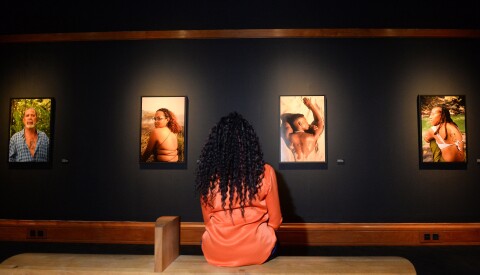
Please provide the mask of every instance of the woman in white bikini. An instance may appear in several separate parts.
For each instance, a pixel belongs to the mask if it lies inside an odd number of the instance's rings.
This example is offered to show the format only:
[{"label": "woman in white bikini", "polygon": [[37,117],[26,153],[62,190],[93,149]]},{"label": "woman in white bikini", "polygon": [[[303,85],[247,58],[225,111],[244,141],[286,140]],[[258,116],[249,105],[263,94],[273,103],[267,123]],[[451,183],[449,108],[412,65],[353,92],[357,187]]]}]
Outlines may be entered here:
[{"label": "woman in white bikini", "polygon": [[155,129],[152,130],[147,146],[142,156],[142,161],[146,162],[151,155],[154,154],[154,161],[161,162],[178,162],[178,145],[177,134],[181,132],[181,127],[178,123],[174,114],[166,108],[161,108],[156,111],[154,119]]},{"label": "woman in white bikini", "polygon": [[451,119],[449,110],[444,107],[434,107],[431,111],[430,117],[429,117],[432,127],[425,132],[424,137],[425,142],[429,143],[432,150],[434,162],[465,162],[464,142],[460,131],[456,123]]}]

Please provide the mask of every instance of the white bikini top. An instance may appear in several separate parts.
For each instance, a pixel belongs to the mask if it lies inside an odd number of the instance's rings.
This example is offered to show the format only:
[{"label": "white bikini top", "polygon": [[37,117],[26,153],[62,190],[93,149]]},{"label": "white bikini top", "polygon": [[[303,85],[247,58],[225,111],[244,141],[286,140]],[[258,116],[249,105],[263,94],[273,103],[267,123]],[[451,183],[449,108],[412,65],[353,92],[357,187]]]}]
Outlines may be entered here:
[{"label": "white bikini top", "polygon": [[[450,146],[455,145],[459,151],[462,151],[460,147],[460,141],[455,141],[455,143],[450,144],[445,142],[444,140],[438,132],[435,136],[436,136],[437,143],[438,147],[442,150]],[[431,128],[435,134],[439,126],[432,126]]]}]

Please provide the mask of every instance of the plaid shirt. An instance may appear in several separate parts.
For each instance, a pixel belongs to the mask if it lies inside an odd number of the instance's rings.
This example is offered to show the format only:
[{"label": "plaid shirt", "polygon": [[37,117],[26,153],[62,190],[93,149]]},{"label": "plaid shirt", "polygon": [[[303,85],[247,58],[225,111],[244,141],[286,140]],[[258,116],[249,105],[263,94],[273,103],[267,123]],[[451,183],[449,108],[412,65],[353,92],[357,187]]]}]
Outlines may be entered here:
[{"label": "plaid shirt", "polygon": [[16,133],[11,137],[9,147],[9,162],[47,162],[49,153],[49,139],[45,133],[41,131],[37,130],[38,134],[37,146],[36,146],[33,158],[28,147],[25,141],[24,128],[22,130]]}]

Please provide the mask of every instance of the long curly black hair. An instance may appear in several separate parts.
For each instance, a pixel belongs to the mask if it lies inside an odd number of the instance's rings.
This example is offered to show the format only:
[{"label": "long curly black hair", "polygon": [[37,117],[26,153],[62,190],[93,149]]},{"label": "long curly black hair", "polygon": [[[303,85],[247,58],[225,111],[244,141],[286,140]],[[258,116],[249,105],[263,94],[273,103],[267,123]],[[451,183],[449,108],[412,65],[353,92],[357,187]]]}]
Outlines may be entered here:
[{"label": "long curly black hair", "polygon": [[234,112],[222,118],[211,130],[208,139],[202,150],[197,166],[195,188],[200,197],[203,204],[213,207],[213,202],[218,192],[221,196],[222,208],[232,214],[234,203],[239,203],[242,216],[244,215],[244,207],[248,205],[256,196],[261,185],[264,174],[264,167],[265,163],[258,137],[252,125],[238,113]]},{"label": "long curly black hair", "polygon": [[169,118],[169,123],[168,121],[167,126],[171,131],[172,132],[177,134],[181,132],[182,128],[178,122],[176,117],[174,113],[168,109],[166,108],[161,108],[156,111],[159,112],[159,111],[163,112],[166,118]]}]

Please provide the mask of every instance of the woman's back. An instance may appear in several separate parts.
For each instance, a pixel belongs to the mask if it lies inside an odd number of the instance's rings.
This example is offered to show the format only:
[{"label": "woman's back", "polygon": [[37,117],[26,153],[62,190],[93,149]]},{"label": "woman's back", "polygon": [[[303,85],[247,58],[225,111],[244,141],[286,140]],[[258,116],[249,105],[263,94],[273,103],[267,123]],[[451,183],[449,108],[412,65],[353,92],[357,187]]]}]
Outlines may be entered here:
[{"label": "woman's back", "polygon": [[220,266],[238,266],[264,263],[269,258],[276,243],[275,231],[280,226],[282,219],[275,173],[272,167],[265,163],[258,137],[250,123],[237,113],[231,113],[220,120],[211,130],[208,138],[197,163],[196,189],[200,196],[202,211],[206,230],[202,238],[202,249],[206,259],[209,263]]},{"label": "woman's back", "polygon": [[266,261],[276,243],[275,231],[280,225],[282,220],[278,195],[278,190],[274,169],[266,163],[265,168],[265,174],[257,198],[248,205],[244,207],[244,213],[243,217],[238,202],[234,204],[232,212],[224,211],[222,207],[221,196],[218,195],[214,198],[212,207],[207,205],[202,205],[202,213],[204,218],[206,230],[202,239],[202,249],[206,259],[209,263],[220,266],[240,266],[245,265],[260,264]]},{"label": "woman's back", "polygon": [[464,146],[463,138],[461,133],[457,126],[452,123],[445,123],[439,127],[438,132],[435,136],[438,145],[441,149],[442,153],[442,157],[444,161],[451,162],[461,162],[465,161]]},{"label": "woman's back", "polygon": [[164,162],[173,161],[178,161],[178,144],[177,135],[172,132],[168,127],[164,127],[162,128],[155,128],[152,133],[155,135],[158,142],[155,148],[155,152],[156,160]]}]

